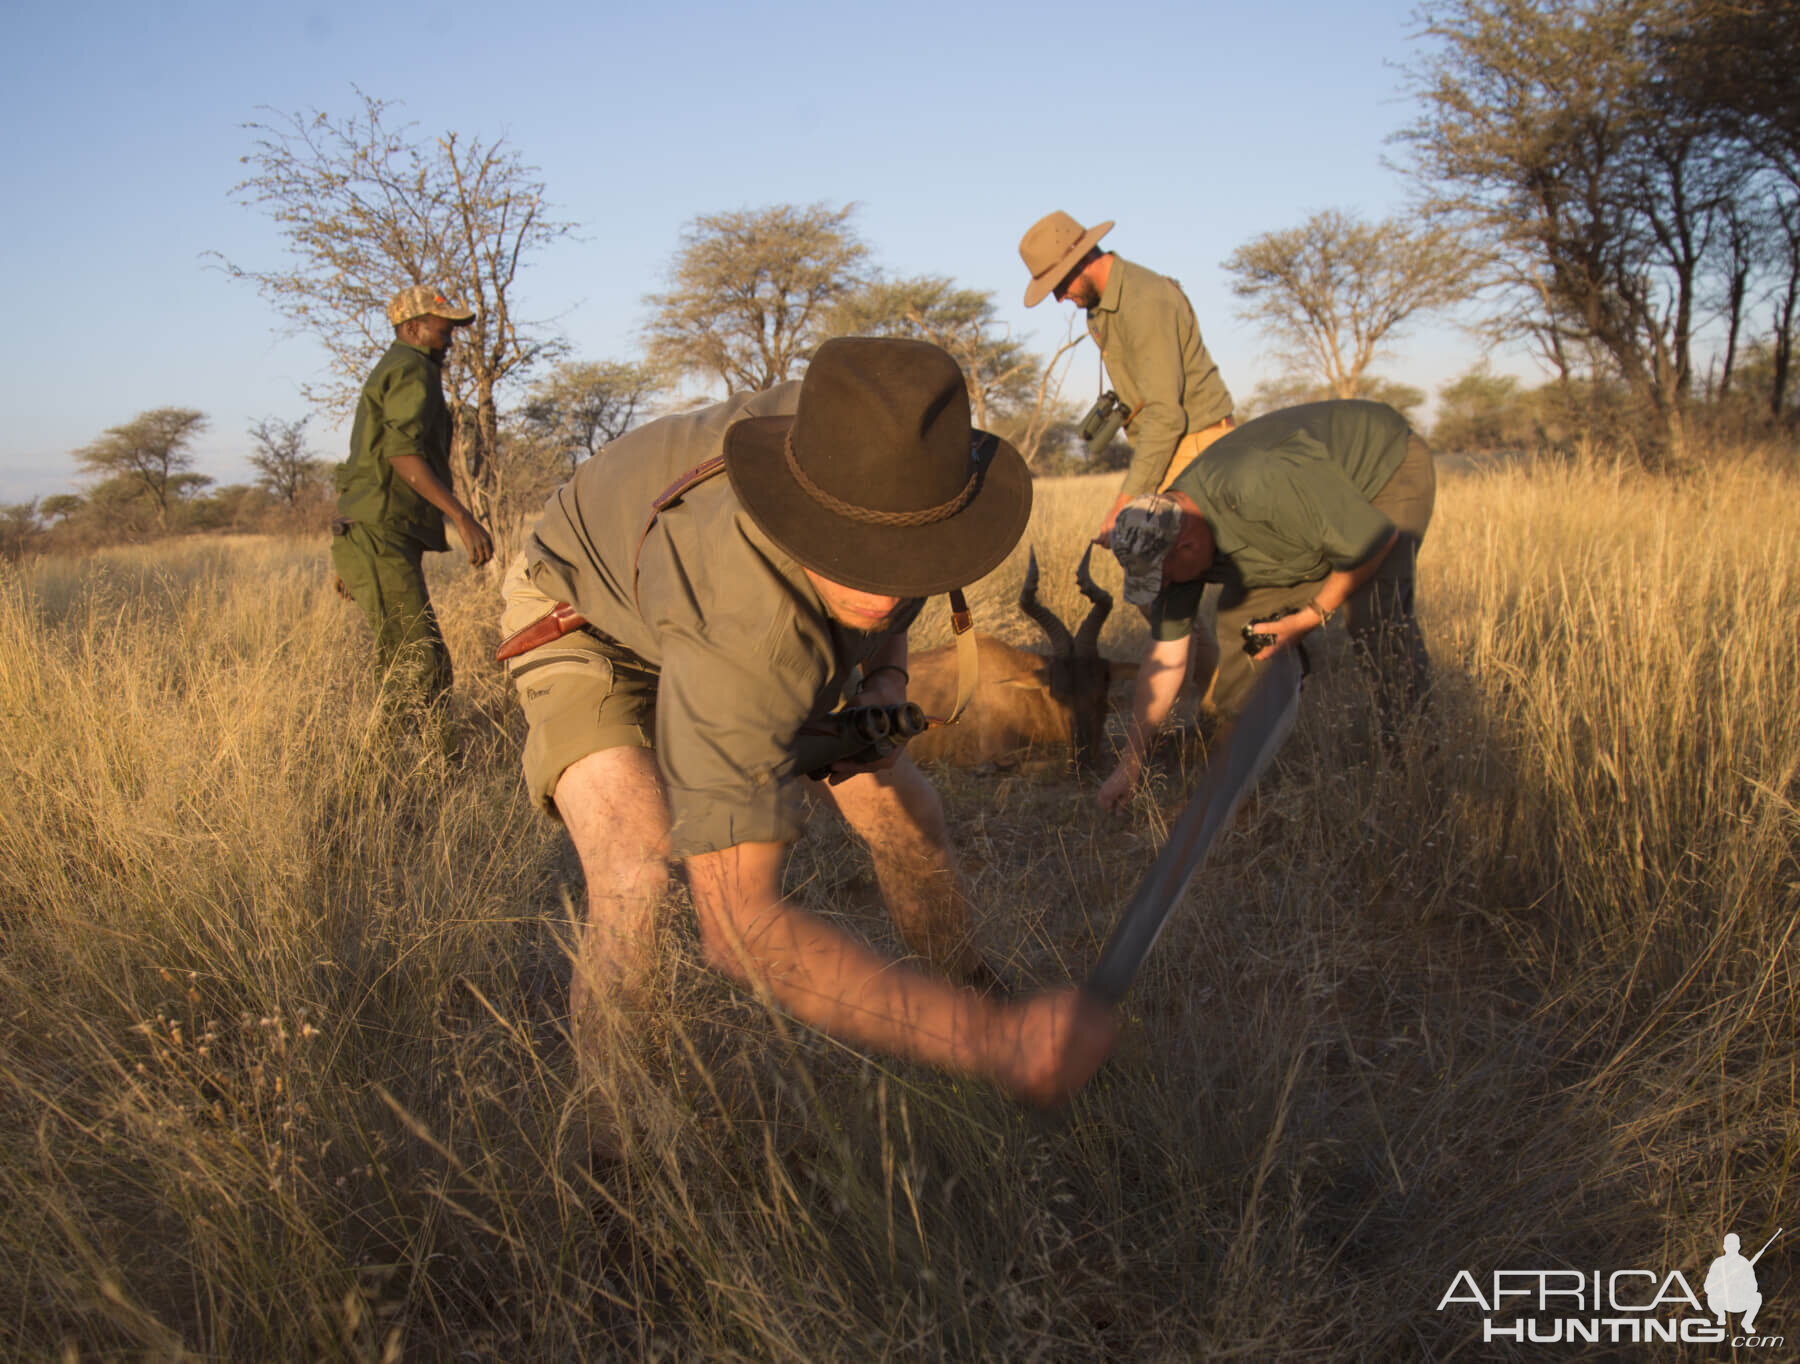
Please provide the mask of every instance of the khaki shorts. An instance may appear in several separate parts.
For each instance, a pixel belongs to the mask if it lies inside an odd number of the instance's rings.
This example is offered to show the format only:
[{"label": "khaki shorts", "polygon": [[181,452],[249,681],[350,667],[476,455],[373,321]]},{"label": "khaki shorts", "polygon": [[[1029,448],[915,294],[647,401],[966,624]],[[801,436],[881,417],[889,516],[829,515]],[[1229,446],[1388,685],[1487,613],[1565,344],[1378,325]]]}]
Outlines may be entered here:
[{"label": "khaki shorts", "polygon": [[[544,811],[555,816],[554,791],[565,770],[588,754],[618,747],[653,748],[654,714],[659,673],[621,645],[584,628],[508,661],[507,666],[529,726],[522,764],[530,798]],[[549,613],[556,603],[529,578],[523,553],[511,563],[503,587],[502,639]]]},{"label": "khaki shorts", "polygon": [[1172,456],[1170,465],[1156,487],[1158,492],[1166,492],[1175,480],[1199,455],[1236,426],[1234,417],[1228,416],[1209,426],[1185,435],[1178,444]]}]

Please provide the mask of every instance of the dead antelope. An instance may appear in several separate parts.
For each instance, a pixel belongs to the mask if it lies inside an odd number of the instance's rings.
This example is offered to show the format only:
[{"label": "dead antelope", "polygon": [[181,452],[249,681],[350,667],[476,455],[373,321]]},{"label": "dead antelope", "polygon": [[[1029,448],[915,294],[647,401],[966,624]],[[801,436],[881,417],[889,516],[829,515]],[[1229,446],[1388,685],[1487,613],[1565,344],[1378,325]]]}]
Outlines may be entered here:
[{"label": "dead antelope", "polygon": [[[1135,675],[1136,665],[1112,661],[1098,653],[1098,634],[1112,606],[1112,596],[1094,583],[1089,572],[1090,545],[1077,570],[1077,583],[1092,605],[1075,633],[1037,599],[1038,568],[1033,549],[1018,602],[1021,611],[1039,626],[1052,646],[1049,657],[1017,648],[978,632],[979,684],[969,707],[956,725],[933,729],[910,743],[909,750],[915,757],[964,766],[1015,757],[1029,749],[1057,745],[1071,745],[1078,765],[1091,766],[1099,761],[1111,684],[1118,679]],[[948,714],[957,688],[955,647],[950,645],[913,656],[907,696],[933,715]]]}]

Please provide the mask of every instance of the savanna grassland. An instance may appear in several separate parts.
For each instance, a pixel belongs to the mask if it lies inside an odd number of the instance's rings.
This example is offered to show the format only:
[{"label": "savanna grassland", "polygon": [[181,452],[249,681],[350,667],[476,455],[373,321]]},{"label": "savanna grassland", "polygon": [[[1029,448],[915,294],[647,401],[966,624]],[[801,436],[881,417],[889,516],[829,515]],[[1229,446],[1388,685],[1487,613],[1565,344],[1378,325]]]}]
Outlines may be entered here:
[{"label": "savanna grassland", "polygon": [[[1679,1269],[1696,1291],[1726,1229],[1753,1247],[1789,1226],[1760,1264],[1764,1330],[1800,1341],[1797,1064],[1800,745],[1800,549],[1790,528],[1800,477],[1776,455],[1745,451],[1654,479],[1595,460],[1446,474],[1422,561],[1421,610],[1440,673],[1434,708],[1391,751],[1368,742],[1369,708],[1339,637],[1309,688],[1301,725],[1253,804],[1219,845],[1139,981],[1117,1056],[1063,1113],[1040,1116],[975,1083],[853,1052],[778,1018],[701,966],[690,916],[673,915],[658,1025],[599,1103],[630,1107],[629,1157],[594,1176],[564,1028],[574,859],[558,829],[527,810],[516,771],[521,726],[492,654],[495,589],[444,555],[434,587],[460,677],[443,724],[398,735],[382,721],[361,619],[331,594],[321,545],[273,540],[193,541],[7,570],[0,597],[0,1355],[68,1359],[1353,1359],[1645,1357],[1646,1347],[1484,1343],[1476,1308],[1439,1305],[1459,1268]],[[993,962],[1020,985],[1060,985],[1083,973],[1194,779],[1198,746],[1169,743],[1150,790],[1118,821],[1056,762],[939,775]],[[803,902],[894,951],[865,857],[823,810],[790,861],[789,884]],[[1047,598],[1072,614],[1074,554],[1111,484],[1079,479],[1042,485],[1034,518]],[[1029,643],[1008,605],[1024,569],[1022,549],[976,595],[979,623]],[[1130,657],[1141,627],[1119,610],[1103,643]],[[1656,1357],[1728,1358],[1731,1347],[1674,1344]]]}]

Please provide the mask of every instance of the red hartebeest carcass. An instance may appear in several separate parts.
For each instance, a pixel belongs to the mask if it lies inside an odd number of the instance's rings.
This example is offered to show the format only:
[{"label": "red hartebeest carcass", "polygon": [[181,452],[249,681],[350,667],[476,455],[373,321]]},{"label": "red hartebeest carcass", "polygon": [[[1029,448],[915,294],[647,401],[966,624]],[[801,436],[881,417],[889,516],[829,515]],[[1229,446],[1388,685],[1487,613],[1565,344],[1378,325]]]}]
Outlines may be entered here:
[{"label": "red hartebeest carcass", "polygon": [[[1098,634],[1112,606],[1112,596],[1094,583],[1089,572],[1090,545],[1077,570],[1077,582],[1091,606],[1074,634],[1051,610],[1037,601],[1038,566],[1032,550],[1018,603],[1021,611],[1039,626],[1052,646],[1050,656],[1015,648],[992,636],[978,633],[979,686],[958,724],[934,728],[910,742],[908,751],[918,758],[944,761],[960,767],[1017,757],[1029,749],[1068,744],[1079,766],[1091,767],[1099,761],[1111,684],[1136,673],[1136,664],[1112,661],[1098,653]],[[953,644],[913,656],[907,696],[931,715],[947,715],[953,706],[957,680],[956,649]]]}]

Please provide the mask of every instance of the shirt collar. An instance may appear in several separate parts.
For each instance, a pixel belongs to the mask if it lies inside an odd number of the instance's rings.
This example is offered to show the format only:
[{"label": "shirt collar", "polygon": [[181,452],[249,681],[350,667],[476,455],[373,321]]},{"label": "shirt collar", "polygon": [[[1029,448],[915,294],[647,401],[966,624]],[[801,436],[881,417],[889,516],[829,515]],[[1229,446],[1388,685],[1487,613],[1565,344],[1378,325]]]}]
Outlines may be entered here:
[{"label": "shirt collar", "polygon": [[1093,311],[1116,312],[1120,305],[1126,263],[1122,257],[1112,252],[1112,263],[1109,270],[1107,282],[1102,291],[1100,299]]}]

